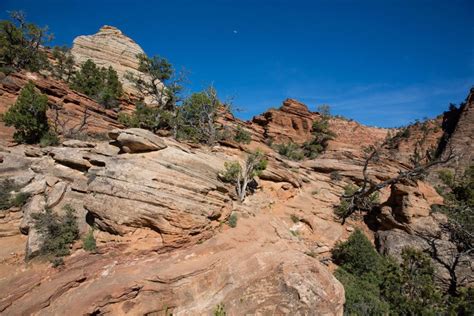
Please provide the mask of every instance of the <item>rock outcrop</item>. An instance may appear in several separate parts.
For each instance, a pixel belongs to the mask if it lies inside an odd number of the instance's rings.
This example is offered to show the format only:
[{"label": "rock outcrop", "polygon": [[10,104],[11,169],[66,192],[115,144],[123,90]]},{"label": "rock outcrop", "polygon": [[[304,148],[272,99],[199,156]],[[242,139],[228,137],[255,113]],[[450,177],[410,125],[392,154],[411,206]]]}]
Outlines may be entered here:
[{"label": "rock outcrop", "polygon": [[125,77],[127,72],[137,75],[143,75],[139,70],[139,61],[137,57],[138,54],[144,54],[143,49],[130,38],[125,35],[118,29],[112,26],[103,26],[98,33],[91,35],[85,35],[79,36],[74,39],[73,45],[71,52],[74,57],[77,64],[81,64],[90,59],[99,66],[108,68],[110,66],[116,70],[120,80],[123,84],[124,91],[133,94],[138,94],[136,88]]},{"label": "rock outcrop", "polygon": [[[61,123],[67,128],[79,127],[84,116],[84,112],[87,111],[87,127],[83,130],[93,134],[100,134],[112,129],[123,126],[117,122],[117,113],[111,110],[106,109],[90,98],[80,93],[73,91],[64,83],[36,74],[25,72],[16,72],[0,79],[0,114],[6,112],[10,106],[14,104],[22,88],[31,80],[39,90],[48,97],[48,103],[51,108],[48,112],[48,116],[53,123],[57,113]],[[7,128],[0,120],[0,142],[10,139],[14,132],[14,128]],[[52,108],[58,108],[58,112],[53,111]]]}]

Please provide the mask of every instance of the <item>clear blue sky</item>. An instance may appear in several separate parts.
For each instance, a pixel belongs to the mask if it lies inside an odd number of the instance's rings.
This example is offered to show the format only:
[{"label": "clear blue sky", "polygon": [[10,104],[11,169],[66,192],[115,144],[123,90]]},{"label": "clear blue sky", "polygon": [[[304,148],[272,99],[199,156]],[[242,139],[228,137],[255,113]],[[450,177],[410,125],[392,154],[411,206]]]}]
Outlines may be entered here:
[{"label": "clear blue sky", "polygon": [[279,106],[286,97],[297,98],[314,110],[319,104],[330,104],[334,114],[340,114],[370,125],[385,126],[397,126],[425,116],[432,117],[446,109],[449,102],[462,102],[474,82],[474,0],[417,1],[413,0],[401,1],[299,1],[295,0],[277,1],[224,0],[220,1],[122,1],[2,0],[0,4],[1,18],[5,18],[8,10],[24,10],[28,19],[40,25],[48,25],[55,36],[54,44],[71,44],[74,37],[84,34],[93,34],[104,24],[116,26],[142,46],[148,55],[158,54],[167,58],[178,68],[184,67],[189,73],[188,91],[197,91],[212,82],[223,97],[234,97],[234,104],[245,110],[236,115],[247,120],[270,107]]}]

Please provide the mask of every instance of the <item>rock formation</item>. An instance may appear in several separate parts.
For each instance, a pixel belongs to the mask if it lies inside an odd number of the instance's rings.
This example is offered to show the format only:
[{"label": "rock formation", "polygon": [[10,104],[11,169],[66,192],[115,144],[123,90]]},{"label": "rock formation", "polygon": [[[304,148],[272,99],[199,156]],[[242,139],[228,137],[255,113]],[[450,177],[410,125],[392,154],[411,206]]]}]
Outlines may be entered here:
[{"label": "rock formation", "polygon": [[125,35],[118,29],[112,26],[105,26],[101,28],[98,33],[91,35],[87,35],[79,36],[74,39],[73,46],[71,50],[77,64],[79,65],[90,59],[99,66],[108,68],[110,65],[116,70],[119,77],[123,84],[124,91],[133,94],[137,93],[135,87],[127,80],[124,77],[127,72],[137,75],[141,74],[139,70],[139,62],[137,56],[139,54],[144,54],[143,49],[130,38]]}]

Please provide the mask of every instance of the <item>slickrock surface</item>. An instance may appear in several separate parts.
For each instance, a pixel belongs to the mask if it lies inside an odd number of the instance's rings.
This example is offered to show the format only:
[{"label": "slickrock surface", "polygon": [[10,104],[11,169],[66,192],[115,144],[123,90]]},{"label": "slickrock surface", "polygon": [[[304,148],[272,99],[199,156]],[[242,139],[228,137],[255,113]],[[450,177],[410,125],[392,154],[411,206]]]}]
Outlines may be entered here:
[{"label": "slickrock surface", "polygon": [[137,75],[141,74],[138,69],[140,65],[136,54],[144,54],[143,49],[130,38],[125,35],[118,29],[112,26],[106,26],[101,27],[98,33],[91,35],[84,35],[76,37],[73,42],[73,46],[71,50],[77,64],[79,65],[90,59],[100,67],[107,67],[112,66],[117,72],[126,92],[137,94],[136,88],[127,80],[124,77],[127,71]]}]

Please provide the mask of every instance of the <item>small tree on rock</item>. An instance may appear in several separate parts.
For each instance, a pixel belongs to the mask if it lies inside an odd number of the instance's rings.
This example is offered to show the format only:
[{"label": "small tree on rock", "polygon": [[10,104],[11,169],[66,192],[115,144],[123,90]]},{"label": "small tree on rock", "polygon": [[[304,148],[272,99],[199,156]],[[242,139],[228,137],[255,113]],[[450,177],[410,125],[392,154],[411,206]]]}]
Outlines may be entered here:
[{"label": "small tree on rock", "polygon": [[0,66],[10,68],[14,70],[26,69],[32,71],[38,71],[47,67],[48,63],[46,53],[41,48],[44,44],[52,39],[52,34],[49,34],[47,26],[42,28],[32,23],[28,23],[25,18],[25,14],[20,11],[14,11],[10,13],[11,21],[5,20],[0,22]]},{"label": "small tree on rock", "polygon": [[22,143],[35,143],[39,142],[42,136],[48,132],[49,128],[47,116],[48,100],[46,96],[35,89],[35,85],[30,81],[21,91],[16,103],[3,115],[3,120],[7,126],[14,126],[16,130],[14,134],[15,141]]},{"label": "small tree on rock", "polygon": [[236,189],[240,202],[244,201],[247,194],[249,183],[254,180],[254,176],[259,176],[266,168],[268,163],[264,156],[263,152],[257,151],[256,152],[249,154],[243,167],[237,162],[226,163],[224,173],[220,175],[220,176],[223,181],[230,182],[235,184]]}]

